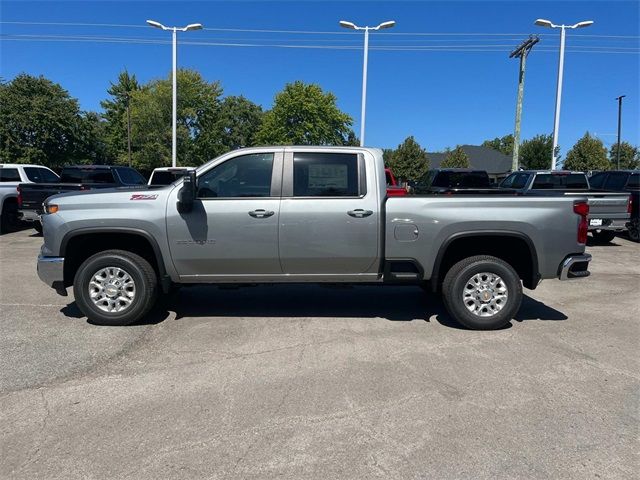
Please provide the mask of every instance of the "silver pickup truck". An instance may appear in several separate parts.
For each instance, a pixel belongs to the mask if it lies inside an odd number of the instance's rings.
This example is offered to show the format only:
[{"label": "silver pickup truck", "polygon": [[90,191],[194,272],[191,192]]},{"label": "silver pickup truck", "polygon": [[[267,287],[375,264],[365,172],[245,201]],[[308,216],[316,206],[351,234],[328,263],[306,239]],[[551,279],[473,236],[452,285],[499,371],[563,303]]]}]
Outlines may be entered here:
[{"label": "silver pickup truck", "polygon": [[167,293],[173,284],[243,284],[297,282],[362,283],[389,285],[420,285],[442,293],[448,312],[463,325],[475,329],[497,329],[508,323],[518,311],[522,297],[522,286],[533,290],[542,279],[558,278],[562,280],[587,276],[591,256],[585,253],[588,207],[585,199],[541,196],[525,197],[507,193],[387,197],[382,150],[352,147],[285,147],[243,148],[216,158],[169,185],[141,190],[115,189],[56,195],[47,200],[43,217],[44,241],[38,261],[38,273],[41,279],[63,296],[72,284],[78,307],[93,323],[124,326],[138,320],[148,312],[161,292]]}]

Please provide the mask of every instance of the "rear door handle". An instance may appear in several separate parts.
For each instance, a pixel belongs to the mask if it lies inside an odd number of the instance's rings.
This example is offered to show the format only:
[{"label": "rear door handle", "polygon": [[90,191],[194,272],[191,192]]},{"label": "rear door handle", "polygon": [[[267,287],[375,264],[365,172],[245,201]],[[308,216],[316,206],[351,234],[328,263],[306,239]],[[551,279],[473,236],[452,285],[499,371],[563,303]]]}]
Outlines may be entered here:
[{"label": "rear door handle", "polygon": [[272,211],[268,211],[263,209],[259,209],[252,211],[248,212],[249,215],[255,218],[266,218],[272,216],[276,212]]},{"label": "rear door handle", "polygon": [[369,210],[360,209],[356,209],[347,212],[348,215],[357,218],[362,218],[367,217],[373,214],[373,211]]}]

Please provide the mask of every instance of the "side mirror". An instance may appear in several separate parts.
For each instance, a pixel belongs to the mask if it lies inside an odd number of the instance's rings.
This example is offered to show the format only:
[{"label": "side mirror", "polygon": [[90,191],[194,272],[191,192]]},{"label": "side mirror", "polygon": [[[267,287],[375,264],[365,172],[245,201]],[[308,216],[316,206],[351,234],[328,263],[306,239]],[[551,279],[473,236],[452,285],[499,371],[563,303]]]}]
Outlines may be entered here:
[{"label": "side mirror", "polygon": [[192,170],[185,174],[184,178],[183,185],[178,194],[177,209],[179,213],[188,213],[192,211],[194,202],[196,197],[197,186],[196,179],[196,172]]}]

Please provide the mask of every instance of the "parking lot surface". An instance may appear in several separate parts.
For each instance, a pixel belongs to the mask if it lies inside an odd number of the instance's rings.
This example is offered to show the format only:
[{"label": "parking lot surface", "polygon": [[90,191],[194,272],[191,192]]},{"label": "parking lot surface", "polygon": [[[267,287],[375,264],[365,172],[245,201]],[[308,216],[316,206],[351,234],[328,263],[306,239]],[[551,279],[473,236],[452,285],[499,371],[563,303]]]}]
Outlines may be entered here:
[{"label": "parking lot surface", "polygon": [[26,230],[0,237],[0,478],[166,478],[310,479],[393,478],[638,478],[639,388],[640,246],[618,237],[610,245],[590,247],[592,276],[582,281],[546,281],[527,295],[516,320],[506,329],[490,332],[466,331],[448,318],[439,299],[415,287],[262,286],[233,290],[211,287],[183,288],[144,324],[127,327],[101,327],[88,324],[69,297],[60,297],[36,278],[35,261],[42,238]]}]

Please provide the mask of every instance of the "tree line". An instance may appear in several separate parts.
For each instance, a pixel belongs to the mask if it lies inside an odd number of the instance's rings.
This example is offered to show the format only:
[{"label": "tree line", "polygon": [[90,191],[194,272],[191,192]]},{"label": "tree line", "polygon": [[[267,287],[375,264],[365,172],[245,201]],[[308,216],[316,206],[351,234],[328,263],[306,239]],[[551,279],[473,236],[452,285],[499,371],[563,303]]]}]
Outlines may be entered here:
[{"label": "tree line", "polygon": [[[46,78],[22,74],[0,85],[0,163],[41,163],[56,170],[69,163],[130,165],[144,172],[171,164],[172,126],[172,77],[141,84],[133,75],[124,70],[107,90],[107,98],[101,102],[102,112],[81,111],[78,101],[59,85]],[[267,111],[243,96],[222,96],[223,90],[219,82],[207,82],[197,71],[182,69],[177,72],[178,96],[177,121],[177,164],[185,166],[197,166],[225,152],[242,147],[279,144],[326,145],[357,145],[358,141],[352,129],[353,119],[337,107],[335,96],[316,85],[297,81],[286,85],[275,97],[273,107]]]},{"label": "tree line", "polygon": [[[0,82],[0,163],[39,163],[55,169],[71,163],[130,165],[144,172],[171,164],[172,81],[170,76],[141,84],[133,75],[124,70],[107,90],[107,97],[101,102],[102,112],[82,111],[77,100],[58,84],[44,77],[21,74],[7,82]],[[288,84],[275,95],[272,109],[266,110],[243,96],[223,96],[223,89],[219,81],[208,82],[195,70],[181,69],[177,71],[178,95],[177,121],[178,165],[197,166],[225,152],[242,147],[279,144],[322,145],[358,145],[358,140],[352,128],[353,119],[337,107],[336,97],[319,86],[298,81]],[[585,171],[616,168],[617,144],[607,150],[602,141],[587,132],[567,153],[562,168]],[[411,135],[396,148],[384,150],[385,163],[403,180],[420,180],[431,165],[427,153]],[[552,135],[540,134],[522,142],[519,151],[519,163],[524,169],[547,169],[551,166]],[[459,145],[452,149],[447,148],[441,168],[470,168],[470,159]],[[638,168],[640,161],[638,148],[626,142],[621,142],[620,168]],[[485,141],[481,144],[511,157],[513,151],[513,135],[506,135]]]}]

